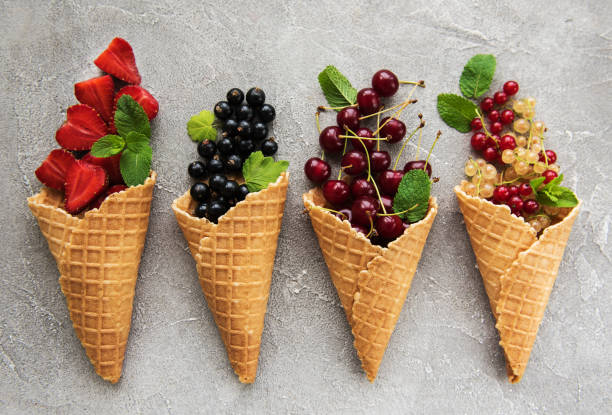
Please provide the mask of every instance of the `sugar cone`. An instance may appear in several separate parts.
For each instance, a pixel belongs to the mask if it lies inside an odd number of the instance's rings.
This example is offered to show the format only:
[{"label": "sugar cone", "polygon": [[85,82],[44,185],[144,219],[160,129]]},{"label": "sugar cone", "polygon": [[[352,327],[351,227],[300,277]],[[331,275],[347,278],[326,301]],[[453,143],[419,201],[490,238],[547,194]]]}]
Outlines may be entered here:
[{"label": "sugar cone", "polygon": [[253,383],[256,376],[262,334],[278,238],[281,226],[288,182],[288,173],[282,173],[278,180],[259,192],[248,194],[245,200],[240,202],[219,219],[218,224],[214,224],[205,219],[198,218],[192,215],[195,204],[188,192],[174,201],[172,207],[195,261],[201,287],[225,345],[230,362],[240,381],[244,383]]},{"label": "sugar cone", "polygon": [[504,205],[496,205],[482,198],[469,196],[458,185],[455,190],[494,316],[500,336],[500,344],[505,352],[508,380],[512,383],[518,383],[523,375],[552,290],[572,226],[578,214],[580,204],[571,210],[563,220],[545,229],[539,239],[534,229],[521,218],[511,214],[509,208]]},{"label": "sugar cone", "polygon": [[366,375],[372,383],[375,379],[386,348],[406,298],[426,240],[437,212],[436,199],[432,197],[429,202],[429,210],[424,219],[410,226],[401,237],[390,243],[387,248],[371,244],[370,240],[353,229],[349,222],[341,220],[328,211],[317,208],[325,206],[325,200],[320,189],[316,188],[303,195],[304,204],[309,213],[321,250],[354,336],[354,344]]},{"label": "sugar cone", "polygon": [[34,215],[56,261],[60,274],[59,282],[66,299],[74,329],[96,371],[103,379],[116,383],[120,378],[131,321],[133,299],[139,264],[147,230],[153,189],[157,175],[153,172],[144,184],[108,196],[98,209],[93,209],[80,216],[72,216],[63,209],[63,194],[45,187],[37,194],[28,199],[28,205]]}]

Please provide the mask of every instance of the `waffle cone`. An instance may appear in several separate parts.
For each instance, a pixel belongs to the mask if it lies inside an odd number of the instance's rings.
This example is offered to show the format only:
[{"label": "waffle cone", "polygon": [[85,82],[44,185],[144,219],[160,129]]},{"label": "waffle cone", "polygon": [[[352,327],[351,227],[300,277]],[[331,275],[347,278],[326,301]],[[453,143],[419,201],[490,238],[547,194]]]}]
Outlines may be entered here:
[{"label": "waffle cone", "polygon": [[320,189],[316,187],[303,195],[304,204],[309,213],[321,250],[354,336],[354,346],[361,361],[363,369],[371,383],[375,380],[380,364],[407,295],[425,243],[437,212],[436,198],[431,197],[429,203],[429,210],[425,218],[406,229],[404,234],[389,244],[387,248],[371,244],[370,240],[353,229],[348,221],[343,221],[328,211],[316,208],[325,206],[325,200]]},{"label": "waffle cone", "polygon": [[45,187],[37,194],[28,199],[28,205],[34,215],[56,261],[60,275],[59,282],[66,299],[74,329],[95,370],[104,379],[116,384],[120,378],[131,321],[133,299],[139,264],[147,230],[153,189],[157,175],[153,172],[143,185],[129,188],[124,191],[112,194],[105,199],[99,209],[93,209],[80,216],[72,216],[63,209],[64,197],[62,193]]},{"label": "waffle cone", "polygon": [[253,383],[256,376],[262,334],[274,262],[288,184],[288,173],[282,173],[278,180],[259,192],[248,194],[245,200],[240,202],[219,219],[218,225],[192,215],[195,204],[188,192],[173,202],[172,208],[189,246],[192,255],[195,260],[200,283],[208,305],[213,315],[226,349],[231,365],[242,383]]},{"label": "waffle cone", "polygon": [[506,361],[508,379],[512,383],[518,383],[523,375],[556,278],[559,266],[574,222],[578,214],[580,204],[574,208],[563,220],[545,229],[539,239],[534,229],[521,218],[511,214],[509,208],[504,205],[496,205],[482,198],[469,196],[458,185],[455,190],[488,297],[500,336],[500,344],[503,348]]}]

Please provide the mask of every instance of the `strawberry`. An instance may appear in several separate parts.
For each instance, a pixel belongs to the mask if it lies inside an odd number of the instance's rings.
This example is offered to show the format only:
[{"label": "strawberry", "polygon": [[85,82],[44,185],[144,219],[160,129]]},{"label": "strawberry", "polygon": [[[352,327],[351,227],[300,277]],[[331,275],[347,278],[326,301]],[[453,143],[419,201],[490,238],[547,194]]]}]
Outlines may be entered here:
[{"label": "strawberry", "polygon": [[51,152],[35,172],[36,177],[45,185],[56,190],[63,191],[67,172],[76,161],[74,157],[71,153],[60,149],[56,149]]},{"label": "strawberry", "polygon": [[75,96],[80,103],[89,105],[95,109],[107,123],[112,120],[113,112],[114,84],[112,77],[108,75],[105,75],[100,77],[94,78],[81,82],[75,84]]},{"label": "strawberry", "polygon": [[157,100],[145,89],[137,85],[129,85],[120,89],[115,96],[114,104],[114,108],[116,111],[118,99],[123,95],[129,95],[137,102],[142,106],[145,111],[147,115],[149,120],[151,120],[156,117],[159,107]]},{"label": "strawberry", "polygon": [[97,66],[106,73],[110,74],[123,81],[132,84],[140,84],[141,80],[136,64],[132,48],[128,42],[119,37],[113,39],[105,51],[104,51],[93,61]]},{"label": "strawberry", "polygon": [[65,210],[72,214],[76,214],[82,210],[93,200],[105,190],[108,184],[108,176],[103,168],[86,162],[82,160],[76,160],[67,172],[66,176],[65,191]]},{"label": "strawberry", "polygon": [[89,207],[92,209],[100,207],[102,203],[109,195],[113,193],[117,193],[127,189],[127,185],[115,185],[110,187],[97,198],[92,203]]},{"label": "strawberry", "polygon": [[92,107],[84,104],[70,106],[67,111],[67,121],[56,131],[56,139],[60,146],[68,150],[89,150],[98,139],[108,134],[108,127],[104,121]]},{"label": "strawberry", "polygon": [[103,167],[106,171],[109,177],[109,181],[111,185],[124,184],[124,182],[120,170],[120,163],[121,153],[107,158],[101,158],[95,157],[88,153],[81,159],[88,163]]}]

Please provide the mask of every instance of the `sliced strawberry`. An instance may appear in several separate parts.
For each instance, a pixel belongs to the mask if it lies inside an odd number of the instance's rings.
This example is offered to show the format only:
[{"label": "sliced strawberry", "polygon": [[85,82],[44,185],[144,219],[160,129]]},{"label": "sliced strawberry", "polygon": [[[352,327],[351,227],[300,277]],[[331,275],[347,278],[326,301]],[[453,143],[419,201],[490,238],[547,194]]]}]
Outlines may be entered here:
[{"label": "sliced strawberry", "polygon": [[65,193],[66,200],[65,205],[65,210],[72,214],[76,214],[85,208],[93,200],[106,189],[108,182],[107,174],[103,168],[83,161],[78,159],[70,168],[66,174]]},{"label": "sliced strawberry", "polygon": [[98,56],[94,61],[97,66],[106,73],[110,74],[123,81],[132,84],[140,84],[141,80],[136,64],[134,54],[131,46],[126,40],[117,37],[112,40],[107,49]]},{"label": "sliced strawberry", "polygon": [[89,150],[97,140],[108,133],[108,127],[104,121],[92,107],[84,104],[70,106],[67,111],[67,119],[61,127],[56,131],[56,139],[60,146],[68,150]]},{"label": "sliced strawberry", "polygon": [[92,203],[89,207],[93,209],[95,208],[99,208],[104,200],[111,194],[113,193],[117,193],[127,189],[127,185],[115,185],[110,187],[97,198]]},{"label": "sliced strawberry", "polygon": [[35,174],[39,180],[45,185],[56,190],[63,191],[67,172],[76,161],[74,157],[71,153],[60,149],[56,149],[51,152],[35,172]]},{"label": "sliced strawberry", "polygon": [[101,158],[95,157],[88,153],[81,159],[84,161],[104,168],[109,176],[109,180],[111,185],[120,184],[124,184],[123,178],[122,178],[120,170],[120,163],[121,153],[107,158]]},{"label": "sliced strawberry", "polygon": [[95,109],[107,123],[111,121],[113,113],[114,83],[111,76],[105,75],[100,77],[94,78],[75,84],[75,96],[80,103],[89,105]]},{"label": "sliced strawberry", "polygon": [[157,100],[145,89],[137,85],[129,85],[120,89],[115,96],[114,105],[114,110],[116,110],[117,106],[118,99],[123,95],[129,95],[137,102],[142,106],[145,111],[147,115],[149,120],[151,120],[156,117],[159,107]]}]

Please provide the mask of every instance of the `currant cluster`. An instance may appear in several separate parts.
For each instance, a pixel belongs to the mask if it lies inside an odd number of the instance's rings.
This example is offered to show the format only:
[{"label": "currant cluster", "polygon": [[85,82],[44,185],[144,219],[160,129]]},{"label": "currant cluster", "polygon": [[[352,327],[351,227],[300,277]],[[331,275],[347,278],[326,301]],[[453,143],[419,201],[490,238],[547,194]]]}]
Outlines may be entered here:
[{"label": "currant cluster", "polygon": [[484,98],[480,103],[482,114],[471,121],[472,130],[471,143],[472,148],[482,154],[482,158],[467,161],[465,165],[465,174],[471,178],[471,182],[463,182],[463,190],[468,194],[488,199],[497,204],[507,204],[515,216],[523,216],[538,233],[567,213],[566,209],[546,206],[542,206],[536,201],[529,181],[542,176],[546,185],[559,175],[556,152],[544,149],[544,135],[546,128],[542,121],[535,121],[535,98],[509,99],[519,91],[519,84],[514,81],[508,81],[503,86],[503,91],[498,91],[491,97]]},{"label": "currant cluster", "polygon": [[[402,170],[396,170],[397,163],[391,168],[391,157],[389,152],[380,148],[381,143],[396,143],[402,141],[406,135],[406,124],[397,118],[408,105],[417,101],[408,99],[396,106],[384,110],[380,97],[391,97],[397,92],[401,83],[393,72],[384,69],[375,73],[372,79],[372,87],[362,89],[357,93],[357,104],[342,108],[337,114],[336,119],[337,125],[328,126],[320,130],[319,143],[323,150],[323,157],[312,157],[305,163],[304,170],[307,177],[314,182],[322,185],[323,194],[330,208],[340,219],[349,221],[354,229],[372,238],[372,242],[384,245],[400,236],[408,225],[393,211],[393,199],[405,172],[416,169],[424,169],[431,176],[431,164],[424,160],[415,160],[407,163]],[[332,167],[324,158],[325,154],[332,155],[341,154],[339,177],[335,180],[330,180]],[[380,115],[395,109],[398,110],[391,116],[380,119]],[[363,124],[378,117],[373,129]],[[417,86],[424,86],[424,82],[419,82],[409,82]],[[425,125],[422,119],[415,132]]]}]

